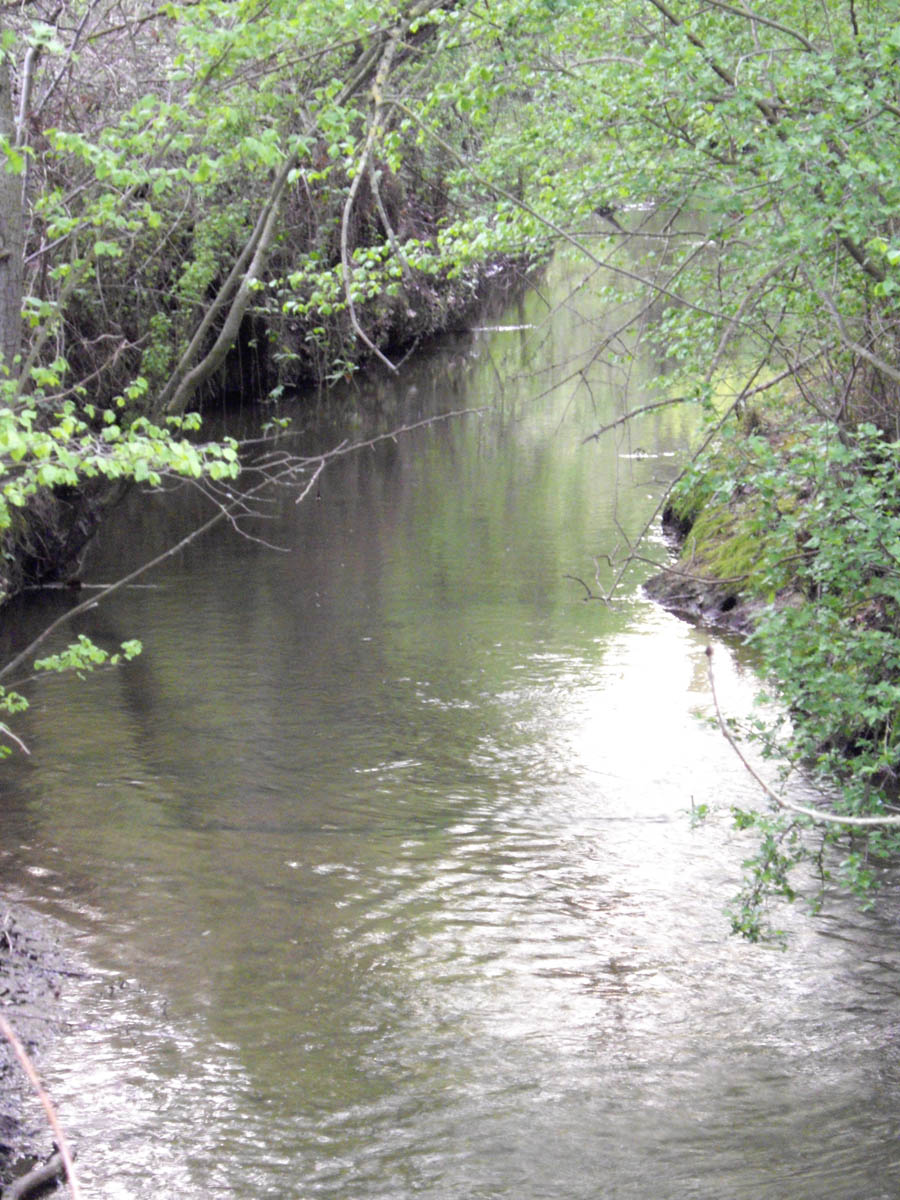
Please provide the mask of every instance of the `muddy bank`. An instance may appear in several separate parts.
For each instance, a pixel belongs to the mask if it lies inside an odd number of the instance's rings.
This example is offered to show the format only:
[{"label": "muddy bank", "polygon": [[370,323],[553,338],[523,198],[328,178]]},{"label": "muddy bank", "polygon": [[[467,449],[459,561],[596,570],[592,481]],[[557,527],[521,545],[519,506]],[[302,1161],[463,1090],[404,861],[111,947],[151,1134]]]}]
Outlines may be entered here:
[{"label": "muddy bank", "polygon": [[644,592],[668,611],[698,626],[746,636],[751,633],[765,602],[748,591],[748,580],[730,576],[722,578],[712,573],[709,544],[688,544],[688,538],[694,529],[694,521],[679,516],[673,507],[667,505],[662,514],[663,529],[672,549],[672,562],[644,584]]},{"label": "muddy bank", "polygon": [[[3,1013],[40,1073],[41,1062],[52,1052],[60,1032],[57,1002],[63,980],[73,970],[65,960],[51,924],[23,907],[0,900],[0,1001]],[[3,1037],[0,1041],[0,1186],[5,1196],[8,1185],[51,1155],[54,1145],[43,1113],[8,1042]]]}]

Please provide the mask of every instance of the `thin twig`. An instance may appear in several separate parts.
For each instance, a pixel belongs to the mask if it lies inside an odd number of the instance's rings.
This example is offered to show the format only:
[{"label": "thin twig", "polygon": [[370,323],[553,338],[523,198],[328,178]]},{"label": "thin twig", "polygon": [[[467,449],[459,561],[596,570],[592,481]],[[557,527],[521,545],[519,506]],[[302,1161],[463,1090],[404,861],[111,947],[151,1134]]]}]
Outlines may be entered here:
[{"label": "thin twig", "polygon": [[69,1145],[52,1104],[23,1045],[8,1021],[0,1013],[0,1033],[6,1038],[23,1070],[33,1087],[41,1103],[54,1134],[59,1153],[62,1158],[70,1188],[72,1200],[81,1200],[81,1193]]},{"label": "thin twig", "polygon": [[647,404],[635,409],[631,410],[615,420],[605,425],[582,439],[582,445],[594,440],[598,440],[605,433],[643,414],[666,407],[689,402],[693,397],[682,396],[667,399]]},{"label": "thin twig", "polygon": [[579,583],[585,588],[586,594],[583,598],[584,601],[593,600],[599,600],[603,601],[607,600],[604,596],[595,594],[587,584],[581,577],[571,574],[565,574],[563,578],[572,580]]},{"label": "thin twig", "polygon": [[10,738],[26,755],[30,755],[28,748],[24,742],[16,735],[12,732],[6,724],[0,722],[0,734]]},{"label": "thin twig", "polygon": [[782,810],[805,816],[819,823],[868,828],[891,827],[900,826],[900,816],[862,817],[841,814],[825,810],[815,809],[800,805],[788,800],[773,790],[770,786],[756,771],[744,755],[723,718],[716,693],[713,665],[713,647],[707,644],[706,650],[708,674],[718,725],[723,735],[742,764],[776,807]]}]

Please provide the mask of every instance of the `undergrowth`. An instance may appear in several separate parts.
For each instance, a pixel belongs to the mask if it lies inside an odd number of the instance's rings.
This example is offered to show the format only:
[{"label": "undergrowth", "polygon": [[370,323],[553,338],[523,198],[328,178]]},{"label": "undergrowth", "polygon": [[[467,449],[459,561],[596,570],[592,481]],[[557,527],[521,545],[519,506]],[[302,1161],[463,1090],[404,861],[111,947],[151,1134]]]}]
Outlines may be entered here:
[{"label": "undergrowth", "polygon": [[[762,599],[748,642],[755,648],[766,689],[760,700],[778,699],[747,730],[768,757],[778,762],[785,777],[799,766],[822,791],[830,810],[848,815],[883,816],[894,810],[900,776],[900,491],[900,444],[868,423],[849,430],[827,421],[787,439],[734,434],[697,463],[673,499],[684,515],[693,505],[697,513],[682,558],[719,577],[746,574],[742,594]],[[792,901],[803,889],[795,882],[799,863],[812,863],[818,883],[809,899],[816,908],[836,882],[871,904],[879,875],[878,866],[900,852],[900,837],[885,830],[853,836],[846,826],[823,831],[807,819],[765,809],[733,812],[739,828],[753,828],[760,837],[757,851],[745,862],[745,881],[731,913],[734,930],[755,941],[772,934],[768,903],[776,896]]]}]

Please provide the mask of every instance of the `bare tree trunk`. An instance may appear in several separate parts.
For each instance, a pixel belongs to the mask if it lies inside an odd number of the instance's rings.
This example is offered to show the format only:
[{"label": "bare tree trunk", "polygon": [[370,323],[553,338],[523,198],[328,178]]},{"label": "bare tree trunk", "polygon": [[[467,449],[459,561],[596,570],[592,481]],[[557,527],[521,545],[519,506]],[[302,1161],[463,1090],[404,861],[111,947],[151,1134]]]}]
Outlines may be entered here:
[{"label": "bare tree trunk", "polygon": [[[182,414],[198,389],[219,369],[236,338],[242,321],[252,302],[257,282],[263,279],[271,247],[275,239],[281,204],[292,172],[299,160],[300,150],[293,150],[282,165],[259,214],[253,231],[233,268],[219,290],[159,398],[158,409],[169,414]],[[386,81],[400,40],[405,38],[413,22],[426,16],[434,10],[453,7],[458,0],[412,0],[402,7],[394,27],[380,30],[357,59],[344,86],[331,102],[342,106],[368,86],[372,88],[376,117],[381,108],[381,89]],[[221,329],[211,348],[203,352],[204,340],[221,313],[225,314]],[[354,316],[353,324],[356,331],[376,354],[393,368],[364,334]],[[371,146],[373,118],[360,171],[363,175]],[[342,258],[346,280],[348,276],[348,260],[344,230],[342,237]],[[344,227],[355,193],[354,186],[345,208]],[[426,26],[418,34],[420,40],[431,35],[433,26]]]},{"label": "bare tree trunk", "polygon": [[23,279],[24,230],[22,206],[22,179],[10,169],[10,159],[3,151],[12,152],[16,142],[16,131],[9,57],[0,50],[0,351],[9,370],[20,347]]}]

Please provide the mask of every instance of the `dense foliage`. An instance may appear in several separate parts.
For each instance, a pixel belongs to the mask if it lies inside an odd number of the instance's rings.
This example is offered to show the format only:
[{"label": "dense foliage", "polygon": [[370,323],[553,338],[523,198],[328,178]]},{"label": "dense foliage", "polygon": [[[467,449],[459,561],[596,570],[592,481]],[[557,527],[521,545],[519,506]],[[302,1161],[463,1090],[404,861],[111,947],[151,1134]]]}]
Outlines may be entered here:
[{"label": "dense foliage", "polygon": [[[505,233],[503,218],[458,175],[460,147],[474,127],[453,102],[466,92],[471,59],[467,7],[425,0],[380,10],[363,3],[298,5],[281,0],[205,0],[182,5],[92,0],[61,6],[36,0],[0,9],[0,137],[5,169],[0,174],[0,346],[3,358],[0,440],[6,557],[0,592],[63,570],[94,521],[81,494],[70,521],[59,490],[102,477],[154,482],[166,474],[221,475],[234,471],[233,447],[197,449],[182,437],[184,414],[211,392],[238,388],[259,394],[312,376],[323,380],[352,372],[362,355],[379,354],[451,322],[471,304],[483,274],[501,256],[534,257],[548,241]],[[429,124],[440,125],[440,140],[428,140]],[[95,508],[110,492],[93,488]]]}]

